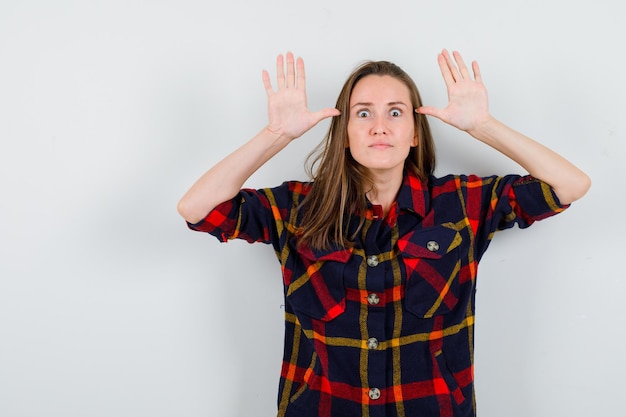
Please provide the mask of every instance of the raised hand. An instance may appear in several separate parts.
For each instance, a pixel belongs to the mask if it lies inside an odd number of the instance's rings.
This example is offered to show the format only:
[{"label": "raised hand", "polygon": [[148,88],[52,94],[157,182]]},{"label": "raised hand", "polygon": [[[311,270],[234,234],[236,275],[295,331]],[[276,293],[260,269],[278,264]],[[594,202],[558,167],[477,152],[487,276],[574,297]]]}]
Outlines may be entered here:
[{"label": "raised hand", "polygon": [[[289,52],[285,57],[279,55],[276,62],[277,80],[277,90],[272,89],[269,73],[264,69],[262,76],[263,81],[268,98],[268,114],[269,122],[267,128],[273,133],[291,139],[299,137],[322,120],[326,118],[339,115],[339,110],[332,108],[328,108],[312,113],[308,108],[306,94],[306,83],[304,62],[301,57],[294,60],[293,54]],[[286,72],[285,69],[285,59],[286,61]]]},{"label": "raised hand", "polygon": [[447,88],[449,102],[447,106],[442,109],[430,106],[424,106],[415,110],[419,113],[433,116],[461,130],[470,131],[490,119],[487,91],[482,81],[480,70],[476,61],[472,62],[473,79],[459,52],[453,52],[454,63],[447,50],[443,50],[438,56],[438,63]]}]

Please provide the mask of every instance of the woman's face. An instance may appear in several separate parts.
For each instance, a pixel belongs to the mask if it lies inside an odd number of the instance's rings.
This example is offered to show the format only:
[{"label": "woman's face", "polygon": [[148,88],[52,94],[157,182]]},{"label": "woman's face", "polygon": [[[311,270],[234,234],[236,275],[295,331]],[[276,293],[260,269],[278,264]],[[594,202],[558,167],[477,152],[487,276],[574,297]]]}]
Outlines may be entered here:
[{"label": "woman's face", "polygon": [[417,146],[418,142],[414,124],[414,110],[411,102],[409,90],[403,82],[391,76],[385,75],[368,75],[359,80],[353,89],[350,99],[350,111],[347,129],[348,137],[348,146],[353,157],[358,163],[367,168],[374,174],[392,174],[403,175],[404,162],[408,155],[411,147]]}]

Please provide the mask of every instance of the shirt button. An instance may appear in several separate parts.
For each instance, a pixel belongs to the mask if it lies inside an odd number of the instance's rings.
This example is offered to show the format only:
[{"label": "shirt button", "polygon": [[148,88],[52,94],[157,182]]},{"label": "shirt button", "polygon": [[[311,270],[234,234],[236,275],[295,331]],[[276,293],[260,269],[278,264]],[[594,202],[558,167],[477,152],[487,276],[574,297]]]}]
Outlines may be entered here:
[{"label": "shirt button", "polygon": [[379,345],[379,341],[375,338],[369,338],[367,342],[368,349],[374,350],[372,349],[377,349]]},{"label": "shirt button", "polygon": [[440,247],[438,243],[435,241],[428,241],[426,246],[429,251],[434,252],[438,251]]},{"label": "shirt button", "polygon": [[367,258],[367,265],[371,267],[376,267],[379,263],[378,257],[376,255],[372,255]]},{"label": "shirt button", "polygon": [[370,293],[367,298],[369,304],[372,305],[377,305],[380,301],[379,297],[378,295],[374,293]]},{"label": "shirt button", "polygon": [[377,388],[371,388],[369,391],[368,396],[369,394],[370,399],[375,400],[379,399],[381,395],[381,393],[379,389]]}]

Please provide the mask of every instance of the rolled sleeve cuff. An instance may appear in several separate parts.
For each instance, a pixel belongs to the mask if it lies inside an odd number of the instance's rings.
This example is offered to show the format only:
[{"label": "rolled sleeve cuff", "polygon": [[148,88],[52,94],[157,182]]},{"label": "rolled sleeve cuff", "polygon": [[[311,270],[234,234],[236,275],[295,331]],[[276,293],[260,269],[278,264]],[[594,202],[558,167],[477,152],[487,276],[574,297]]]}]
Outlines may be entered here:
[{"label": "rolled sleeve cuff", "polygon": [[549,184],[530,176],[525,176],[514,182],[510,190],[510,197],[515,207],[516,214],[523,219],[529,224],[550,217],[563,211],[569,207],[569,204],[561,204],[557,196]]},{"label": "rolled sleeve cuff", "polygon": [[209,233],[217,238],[222,242],[226,242],[230,239],[236,238],[237,230],[237,220],[238,216],[235,212],[239,209],[234,199],[222,203],[215,207],[212,211],[208,213],[206,217],[199,222],[194,224],[187,222],[187,226],[192,230]]}]

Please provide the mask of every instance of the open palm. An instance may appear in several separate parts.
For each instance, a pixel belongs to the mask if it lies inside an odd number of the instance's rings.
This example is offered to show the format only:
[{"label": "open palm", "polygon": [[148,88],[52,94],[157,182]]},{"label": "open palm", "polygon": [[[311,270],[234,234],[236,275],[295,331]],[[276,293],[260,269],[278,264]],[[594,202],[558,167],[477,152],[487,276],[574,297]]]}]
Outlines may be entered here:
[{"label": "open palm", "polygon": [[443,109],[430,106],[424,106],[417,109],[418,113],[433,116],[459,129],[466,131],[471,130],[489,118],[487,90],[483,83],[477,62],[472,62],[473,79],[459,52],[453,52],[455,64],[445,49],[438,57],[438,63],[448,91],[448,105]]},{"label": "open palm", "polygon": [[332,108],[328,108],[312,113],[308,108],[306,94],[306,83],[304,63],[301,57],[294,61],[293,53],[286,53],[286,72],[285,68],[285,59],[282,55],[278,56],[276,64],[277,72],[277,89],[273,90],[268,71],[263,71],[263,81],[268,97],[268,129],[274,133],[292,139],[299,137],[322,120],[326,118],[339,115],[339,110]]}]

